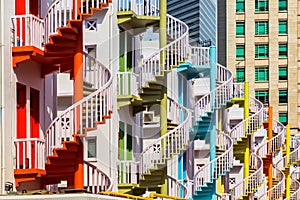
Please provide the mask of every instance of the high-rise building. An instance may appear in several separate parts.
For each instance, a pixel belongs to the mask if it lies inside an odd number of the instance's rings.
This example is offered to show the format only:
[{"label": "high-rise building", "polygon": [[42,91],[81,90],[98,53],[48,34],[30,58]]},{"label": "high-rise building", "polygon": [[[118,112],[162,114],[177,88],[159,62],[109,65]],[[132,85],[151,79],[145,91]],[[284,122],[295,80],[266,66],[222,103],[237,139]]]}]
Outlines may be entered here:
[{"label": "high-rise building", "polygon": [[300,126],[298,118],[299,114],[298,86],[299,82],[298,73],[298,50],[299,38],[297,22],[297,18],[299,15],[299,8],[298,1],[294,0],[280,0],[276,1],[260,0],[252,1],[238,0],[218,1],[218,55],[219,63],[226,65],[235,73],[235,80],[238,82],[248,81],[250,85],[250,95],[273,107],[274,117],[278,118],[283,124],[290,123],[293,134],[297,133]]},{"label": "high-rise building", "polygon": [[189,27],[190,43],[194,45],[205,46],[216,45],[216,10],[217,8],[215,0],[192,0],[188,1],[172,0],[168,0],[167,3],[167,13],[181,20],[186,23]]}]

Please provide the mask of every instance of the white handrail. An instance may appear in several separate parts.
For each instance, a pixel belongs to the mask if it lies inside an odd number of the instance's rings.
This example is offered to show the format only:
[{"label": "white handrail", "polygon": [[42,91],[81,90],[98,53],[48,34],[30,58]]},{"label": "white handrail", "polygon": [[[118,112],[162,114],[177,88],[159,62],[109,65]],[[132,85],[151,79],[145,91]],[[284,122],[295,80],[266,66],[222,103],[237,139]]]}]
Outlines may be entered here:
[{"label": "white handrail", "polygon": [[190,49],[190,56],[189,61],[194,65],[208,66],[210,64],[209,53],[209,47],[197,47],[191,46]]},{"label": "white handrail", "polygon": [[[157,164],[161,164],[165,163],[166,159],[170,159],[175,156],[172,155],[180,153],[181,149],[185,149],[185,146],[188,145],[189,139],[189,129],[191,126],[191,114],[188,109],[169,98],[168,97],[169,101],[168,105],[174,104],[173,108],[180,110],[179,114],[180,113],[183,118],[183,122],[175,128],[168,132],[164,135],[157,139],[145,148],[143,152],[140,154],[139,159],[140,164],[139,165],[140,170],[139,171],[141,177],[145,173],[147,173],[149,169],[155,168]],[[154,149],[160,150],[158,152],[154,153]]]},{"label": "white handrail", "polygon": [[44,154],[45,142],[43,139],[37,138],[23,138],[19,139],[15,139],[14,142],[16,150],[16,169],[27,169],[27,168],[31,169],[35,168],[36,169],[45,169],[44,160]]},{"label": "white handrail", "polygon": [[182,198],[187,198],[185,199],[189,198],[186,196],[188,195],[187,191],[188,191],[187,187],[175,178],[171,176],[168,175],[167,177],[168,181],[168,195],[170,196],[174,196]]},{"label": "white handrail", "polygon": [[219,174],[225,174],[227,170],[228,172],[233,163],[233,142],[231,138],[226,134],[225,134],[221,132],[218,134],[217,141],[217,147],[218,145],[221,150],[226,150],[223,154],[212,160],[207,164],[202,167],[195,173],[194,178],[194,190],[200,189],[198,188],[202,186],[203,186],[208,182],[212,182],[213,180],[218,178]]},{"label": "white handrail", "polygon": [[117,73],[118,81],[118,95],[133,95],[138,96],[139,88],[138,84],[139,76],[139,75],[133,72],[119,72]]},{"label": "white handrail", "polygon": [[118,10],[119,12],[132,11],[136,14],[138,15],[149,16],[159,16],[159,0],[118,0]]},{"label": "white handrail", "polygon": [[297,171],[295,169],[291,174],[291,189],[295,190],[290,196],[285,198],[284,200],[298,200],[300,197],[300,184],[298,180],[300,176],[299,177],[299,172],[295,172]]},{"label": "white handrail", "polygon": [[121,184],[123,183],[128,184],[138,184],[139,180],[139,162],[131,160],[121,160],[119,161],[118,170],[118,183]]}]

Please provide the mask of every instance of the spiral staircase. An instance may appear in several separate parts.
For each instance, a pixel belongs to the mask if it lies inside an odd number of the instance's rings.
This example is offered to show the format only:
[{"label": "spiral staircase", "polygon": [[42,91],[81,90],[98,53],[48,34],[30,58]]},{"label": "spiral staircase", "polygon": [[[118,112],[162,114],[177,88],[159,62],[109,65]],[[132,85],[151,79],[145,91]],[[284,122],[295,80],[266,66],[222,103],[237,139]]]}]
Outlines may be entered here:
[{"label": "spiral staircase", "polygon": [[[35,144],[37,149],[32,154],[28,153],[27,158],[19,156],[16,161],[15,178],[17,188],[24,183],[35,182],[40,185],[40,189],[44,189],[46,185],[58,184],[63,180],[67,180],[68,188],[76,188],[77,181],[84,183],[84,188],[93,193],[112,189],[112,181],[109,176],[91,163],[87,161],[80,160],[83,156],[83,138],[88,135],[89,131],[97,129],[98,125],[104,124],[110,119],[112,112],[112,77],[111,70],[94,58],[82,52],[82,23],[84,19],[93,15],[109,5],[110,0],[74,1],[74,6],[67,6],[65,0],[56,0],[49,8],[44,19],[37,19],[37,17],[30,15],[14,16],[12,20],[14,27],[14,39],[12,52],[13,56],[13,63],[15,67],[20,63],[30,59],[38,62],[42,64],[41,75],[43,76],[58,70],[61,72],[69,72],[72,78],[76,79],[76,65],[83,66],[83,74],[79,73],[85,84],[85,90],[88,90],[90,94],[75,103],[64,111],[57,117],[52,122],[44,134],[44,139]],[[25,145],[32,145],[37,139],[16,139],[15,144],[17,153],[23,151],[22,147],[26,148]],[[82,180],[74,180],[75,174],[81,173],[80,178]],[[30,162],[28,166],[23,166],[27,159],[36,161]],[[83,88],[76,88],[80,91]],[[27,24],[23,28],[22,24]],[[82,173],[85,169],[84,176]]]}]

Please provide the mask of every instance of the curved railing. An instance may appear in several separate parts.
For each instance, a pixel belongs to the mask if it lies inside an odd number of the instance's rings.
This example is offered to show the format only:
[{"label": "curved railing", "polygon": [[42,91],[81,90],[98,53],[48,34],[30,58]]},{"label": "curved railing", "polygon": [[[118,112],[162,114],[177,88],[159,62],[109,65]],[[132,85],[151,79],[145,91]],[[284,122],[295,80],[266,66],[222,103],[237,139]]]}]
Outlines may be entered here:
[{"label": "curved railing", "polygon": [[86,74],[94,75],[90,76],[94,78],[87,78],[84,80],[91,84],[91,86],[96,91],[79,101],[74,104],[61,113],[59,116],[54,119],[46,131],[44,136],[46,145],[45,157],[53,155],[55,148],[63,147],[62,141],[70,141],[74,140],[74,134],[83,134],[87,132],[87,128],[92,128],[97,125],[95,123],[103,120],[105,116],[109,116],[112,109],[112,77],[110,69],[108,68],[97,60],[86,53],[84,53],[85,57],[84,65],[84,77],[90,77]]},{"label": "curved railing", "polygon": [[83,184],[87,187],[87,191],[92,193],[94,194],[105,191],[111,191],[113,186],[111,178],[105,173],[99,169],[97,167],[86,161],[84,161],[84,167],[86,171],[85,174],[87,174],[87,178],[85,180],[85,184]]},{"label": "curved railing", "polygon": [[188,193],[186,192],[188,191],[187,187],[175,178],[171,176],[168,175],[167,177],[168,181],[168,195],[171,196],[181,197],[182,196],[183,198],[187,198]]},{"label": "curved railing", "polygon": [[213,182],[213,180],[218,178],[220,174],[224,174],[229,171],[231,166],[232,166],[233,160],[233,142],[231,138],[226,134],[219,132],[217,139],[217,146],[222,150],[226,150],[223,154],[212,160],[207,164],[202,167],[195,173],[194,178],[194,190],[199,189],[199,187],[203,186],[208,182]]},{"label": "curved railing", "polygon": [[[149,170],[157,167],[156,164],[164,164],[167,159],[173,159],[174,155],[179,154],[182,149],[185,149],[189,142],[189,129],[191,126],[191,114],[189,110],[180,104],[176,102],[172,99],[168,98],[168,105],[171,110],[168,112],[173,113],[173,118],[171,119],[173,122],[179,124],[178,126],[156,140],[146,147],[139,157],[139,171],[141,176]],[[180,122],[180,118],[183,118],[182,122]]]},{"label": "curved railing", "polygon": [[118,0],[118,11],[131,11],[136,12],[134,13],[138,15],[151,16],[159,16],[159,8],[158,10],[159,5],[159,1],[156,0],[149,3],[151,1],[140,0],[133,0],[135,1],[129,0]]},{"label": "curved railing", "polygon": [[262,184],[264,180],[263,167],[263,162],[261,158],[255,154],[251,154],[250,157],[250,165],[251,167],[256,169],[255,173],[252,174],[244,179],[238,183],[232,188],[230,192],[232,200],[233,199],[238,199],[242,197],[243,195],[247,195],[248,193],[252,193]]},{"label": "curved railing", "polygon": [[174,40],[168,44],[154,53],[148,58],[144,62],[141,67],[140,72],[140,83],[142,87],[146,85],[148,81],[151,81],[155,80],[155,76],[162,75],[164,74],[164,71],[171,70],[173,66],[178,66],[180,61],[184,61],[188,56],[189,49],[188,30],[188,26],[180,20],[169,15],[167,15],[167,36]]},{"label": "curved railing", "polygon": [[295,170],[291,173],[291,189],[295,190],[294,191],[290,196],[285,198],[284,200],[298,200],[300,197],[300,182],[298,181],[300,177],[300,173]]}]

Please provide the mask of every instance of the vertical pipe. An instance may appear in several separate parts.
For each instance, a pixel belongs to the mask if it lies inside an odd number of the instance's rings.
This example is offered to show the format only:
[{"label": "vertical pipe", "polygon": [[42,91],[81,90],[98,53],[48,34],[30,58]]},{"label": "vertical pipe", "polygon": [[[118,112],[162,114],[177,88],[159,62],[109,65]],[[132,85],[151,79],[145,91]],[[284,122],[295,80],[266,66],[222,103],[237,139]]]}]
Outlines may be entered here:
[{"label": "vertical pipe", "polygon": [[[249,142],[252,140],[248,138],[250,137],[248,134],[248,136],[245,148],[244,161],[244,178],[248,177],[249,175],[250,155]],[[249,82],[245,82],[244,85],[244,119],[250,118],[249,117]],[[246,122],[244,127],[246,131],[247,133],[248,131],[248,123]]]},{"label": "vertical pipe", "polygon": [[[287,124],[286,127],[286,165],[289,165],[289,161],[290,147],[291,141],[290,128],[290,124]],[[288,197],[289,199],[291,191],[290,190],[291,179],[290,174],[290,170],[289,166],[287,170],[286,183],[286,197]],[[284,165],[283,167],[285,167]]]},{"label": "vertical pipe", "polygon": [[[268,112],[268,140],[270,140],[273,136],[273,108],[270,106],[269,105]],[[269,167],[268,172],[268,189],[271,189],[273,186],[272,177],[273,179],[273,173],[272,156],[272,151],[269,156],[270,161],[268,162],[270,163],[268,167]],[[270,144],[270,147],[268,144],[268,152],[272,150],[272,146],[271,145],[273,144]]]},{"label": "vertical pipe", "polygon": [[[216,156],[216,114],[214,111],[215,102],[216,98],[215,93],[212,93],[211,98],[211,111],[213,112],[212,115],[212,129],[210,133],[210,160],[213,160]],[[216,48],[215,46],[211,46],[210,49],[210,91],[214,90],[216,87]]]}]

